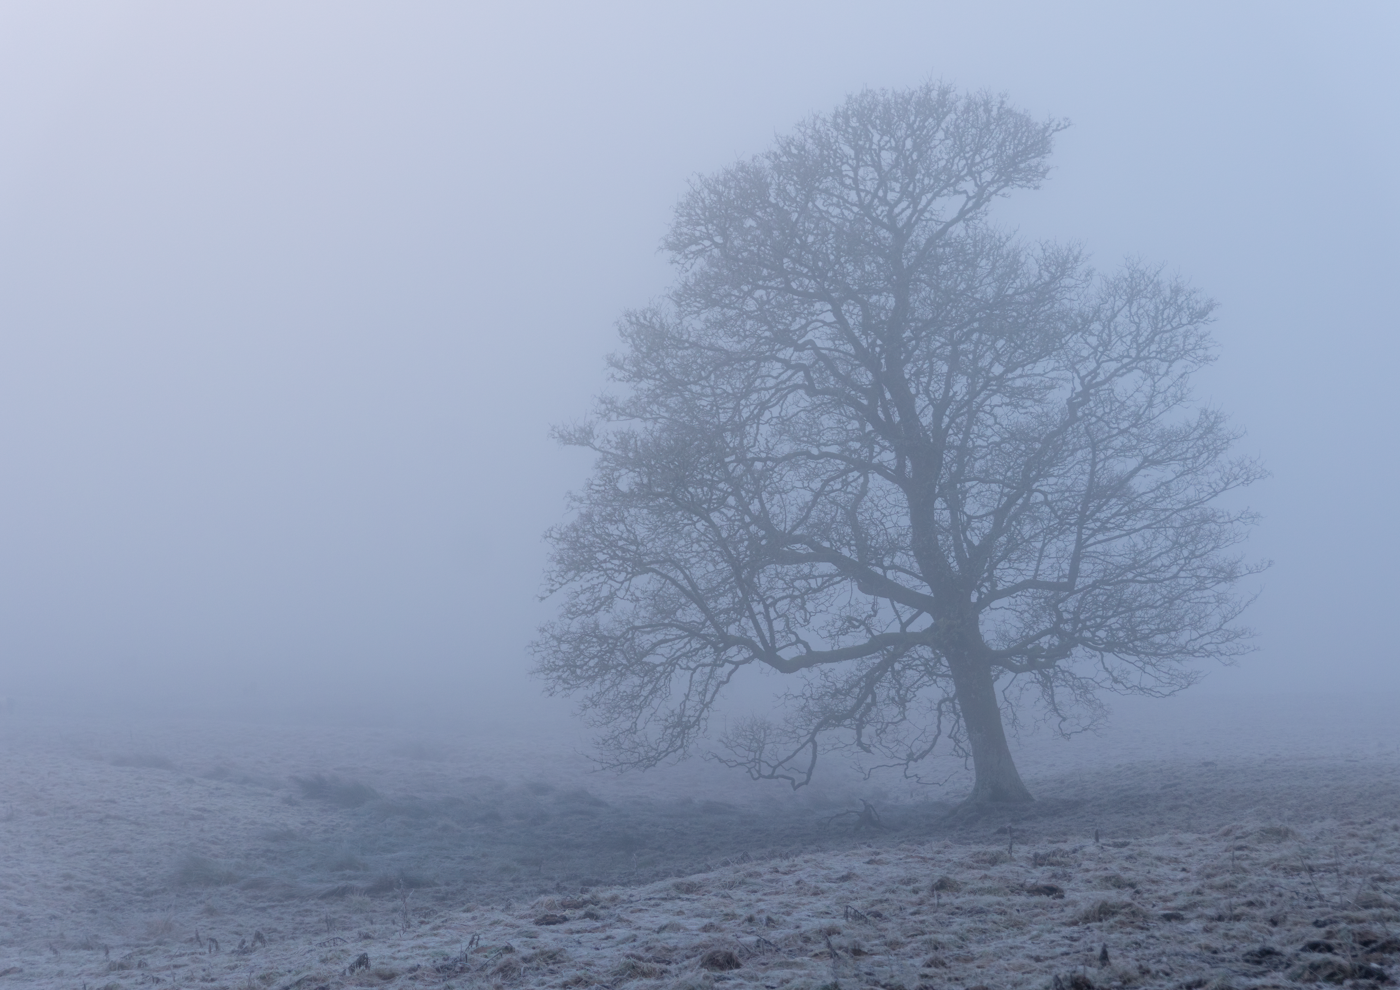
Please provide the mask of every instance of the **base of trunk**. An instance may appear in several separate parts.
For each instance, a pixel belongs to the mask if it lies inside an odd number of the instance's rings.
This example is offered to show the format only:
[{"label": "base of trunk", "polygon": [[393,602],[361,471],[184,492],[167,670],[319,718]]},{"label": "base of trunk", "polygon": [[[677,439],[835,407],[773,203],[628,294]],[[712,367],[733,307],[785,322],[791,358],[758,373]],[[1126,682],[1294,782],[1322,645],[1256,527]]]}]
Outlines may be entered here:
[{"label": "base of trunk", "polygon": [[962,803],[966,805],[999,805],[1032,803],[1034,798],[1013,769],[1011,777],[993,781],[987,781],[979,774],[972,792]]},{"label": "base of trunk", "polygon": [[1021,804],[1032,802],[1033,798],[1019,776],[1005,735],[991,668],[987,664],[950,657],[950,666],[975,774],[974,790],[964,803],[968,805],[988,805]]}]

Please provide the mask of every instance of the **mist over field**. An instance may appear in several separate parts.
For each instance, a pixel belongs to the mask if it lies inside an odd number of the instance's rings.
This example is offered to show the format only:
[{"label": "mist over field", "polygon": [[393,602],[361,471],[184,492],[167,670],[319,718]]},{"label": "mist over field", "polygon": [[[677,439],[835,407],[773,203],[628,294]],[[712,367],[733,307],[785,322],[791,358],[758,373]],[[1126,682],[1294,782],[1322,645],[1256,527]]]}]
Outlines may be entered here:
[{"label": "mist over field", "polygon": [[[1375,979],[1397,911],[1400,664],[1391,618],[1397,593],[1396,323],[1399,12],[1390,4],[824,3],[646,5],[14,2],[0,6],[0,831],[0,974],[35,986],[138,985],[136,962],[161,985],[304,986],[400,984],[681,987],[689,979],[771,986],[1047,986],[1077,966],[1098,985],[1202,985],[1226,976],[1204,943],[1231,955],[1235,986],[1329,978],[1313,958],[1349,959],[1340,979]],[[660,301],[678,276],[661,244],[687,190],[854,94],[939,83],[1004,95],[1038,121],[1063,118],[1044,183],[992,204],[989,218],[1029,243],[1079,244],[1105,272],[1131,258],[1184,279],[1220,303],[1210,325],[1219,358],[1193,377],[1198,402],[1226,412],[1269,477],[1224,500],[1260,513],[1243,553],[1273,566],[1242,581],[1254,651],[1169,700],[1112,698],[1102,731],[1060,739],[1051,720],[1010,726],[1011,746],[1039,807],[1022,818],[957,819],[971,776],[963,759],[940,751],[917,786],[888,768],[866,779],[834,757],[804,792],[698,760],[645,775],[596,774],[575,698],[547,696],[528,647],[561,600],[543,596],[550,527],[563,521],[594,460],[550,435],[590,415],[624,313]],[[1097,951],[1128,952],[1129,931],[1179,922],[1192,954],[1099,965]],[[785,684],[771,673],[730,696],[713,729],[765,710]],[[974,919],[1039,884],[1035,913],[992,930]],[[927,916],[960,892],[967,912],[937,935]],[[1239,952],[1272,939],[1281,954],[1238,963]]]},{"label": "mist over field", "polygon": [[1397,521],[1388,506],[1397,468],[1385,445],[1396,343],[1385,286],[1396,267],[1393,98],[1394,12],[1365,4],[1326,18],[1299,7],[1188,7],[888,5],[855,20],[833,7],[606,9],[455,7],[9,4],[2,14],[0,445],[4,455],[0,619],[8,693],[48,707],[76,700],[371,702],[369,708],[544,709],[523,649],[551,605],[536,602],[546,550],[540,538],[587,471],[587,458],[555,446],[547,432],[588,412],[621,312],[655,297],[673,278],[657,246],[688,179],[764,149],[775,134],[863,87],[914,85],[931,78],[1003,92],[1035,115],[1068,117],[1045,188],[1009,199],[996,215],[1029,236],[1081,242],[1108,267],[1127,254],[1167,264],[1219,299],[1219,358],[1198,389],[1229,412],[1274,477],[1247,494],[1264,518],[1249,550],[1276,562],[1248,619],[1260,631],[1257,656],[1209,679],[1219,691],[1397,688],[1388,621]]}]

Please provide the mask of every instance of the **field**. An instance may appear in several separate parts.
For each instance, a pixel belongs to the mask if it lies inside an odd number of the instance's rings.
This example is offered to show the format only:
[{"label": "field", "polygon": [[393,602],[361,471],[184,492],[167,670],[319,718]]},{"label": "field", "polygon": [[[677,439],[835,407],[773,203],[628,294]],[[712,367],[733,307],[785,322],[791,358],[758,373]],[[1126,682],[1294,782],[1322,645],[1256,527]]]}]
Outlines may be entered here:
[{"label": "field", "polygon": [[839,772],[806,792],[759,786],[703,761],[638,777],[591,773],[572,736],[260,722],[69,719],[7,714],[0,731],[0,987],[125,987],[334,988],[342,987],[939,988],[1241,987],[1383,982],[1400,970],[1400,743],[1393,698],[1357,704],[1311,700],[1161,702],[1122,710],[1104,736],[1066,742],[1029,732],[1018,744],[1022,768],[1039,801],[1029,808],[972,815],[955,810],[965,776],[931,790]]}]

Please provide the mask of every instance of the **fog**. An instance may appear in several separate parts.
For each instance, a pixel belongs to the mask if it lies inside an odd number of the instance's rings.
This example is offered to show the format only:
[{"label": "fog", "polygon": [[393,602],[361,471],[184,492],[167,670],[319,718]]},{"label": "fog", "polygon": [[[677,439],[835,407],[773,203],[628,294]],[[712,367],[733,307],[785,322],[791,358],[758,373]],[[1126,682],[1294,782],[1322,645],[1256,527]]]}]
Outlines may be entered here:
[{"label": "fog", "polygon": [[766,149],[774,135],[864,87],[905,87],[933,79],[1001,91],[1037,114],[1070,117],[1045,188],[1007,201],[996,214],[1028,236],[1080,241],[1108,268],[1127,255],[1165,262],[1219,299],[1220,360],[1200,381],[1201,396],[1228,409],[1274,476],[1248,494],[1263,516],[1250,553],[1274,560],[1250,614],[1259,652],[1194,690],[1221,693],[1400,690],[1392,625],[1400,534],[1395,498],[1397,195],[1397,8],[1383,4],[795,4],[70,4],[45,1],[0,7],[0,691],[34,710],[320,713],[358,718],[557,719],[570,710],[529,678],[528,640],[553,605],[538,600],[546,551],[542,536],[590,465],[549,438],[550,426],[586,415],[622,311],[660,295],[672,276],[658,245],[689,178]]}]

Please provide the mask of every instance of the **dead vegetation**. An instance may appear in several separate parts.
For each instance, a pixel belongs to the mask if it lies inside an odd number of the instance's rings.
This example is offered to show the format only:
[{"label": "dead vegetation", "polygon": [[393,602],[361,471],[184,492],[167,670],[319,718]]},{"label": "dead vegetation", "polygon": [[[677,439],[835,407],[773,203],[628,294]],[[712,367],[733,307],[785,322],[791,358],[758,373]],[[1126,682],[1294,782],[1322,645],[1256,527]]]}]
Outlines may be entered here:
[{"label": "dead vegetation", "polygon": [[183,856],[176,862],[173,872],[174,883],[181,886],[195,886],[200,887],[219,886],[233,883],[240,879],[239,873],[209,858],[191,853]]}]

